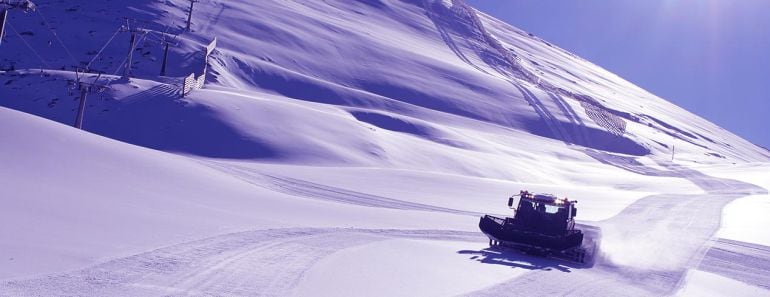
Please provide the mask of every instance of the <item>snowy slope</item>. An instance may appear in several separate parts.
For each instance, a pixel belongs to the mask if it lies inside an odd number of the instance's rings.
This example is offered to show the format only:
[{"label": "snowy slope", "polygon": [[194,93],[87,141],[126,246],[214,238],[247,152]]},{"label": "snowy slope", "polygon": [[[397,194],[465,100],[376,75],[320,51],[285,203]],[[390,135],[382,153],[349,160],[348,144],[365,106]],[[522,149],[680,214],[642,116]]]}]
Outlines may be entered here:
[{"label": "snowy slope", "polygon": [[[158,295],[173,294],[282,295],[321,292],[325,295],[357,295],[363,290],[376,290],[382,295],[421,293],[425,295],[462,294],[490,287],[476,293],[495,295],[512,286],[522,291],[541,292],[524,284],[531,277],[561,278],[570,270],[580,279],[612,276],[613,281],[577,292],[588,294],[618,290],[629,275],[612,271],[632,271],[626,267],[669,269],[683,265],[677,253],[661,261],[649,261],[663,249],[668,254],[697,249],[714,229],[714,221],[699,211],[717,211],[728,199],[699,195],[695,189],[671,185],[681,181],[659,177],[645,178],[665,185],[666,195],[655,195],[639,199],[637,191],[623,191],[611,186],[589,188],[510,183],[505,181],[419,171],[299,166],[191,159],[121,143],[3,108],[0,137],[8,142],[1,153],[3,210],[0,251],[9,256],[1,270],[5,283],[0,283],[0,291],[11,296],[71,294],[76,295]],[[582,198],[584,217],[600,220],[606,263],[591,269],[525,255],[484,249],[486,242],[476,230],[474,211],[494,212],[508,190],[523,187],[546,192],[565,191]],[[722,190],[729,185],[746,194],[758,191],[731,180],[709,178],[684,170],[701,187]],[[673,274],[660,289],[659,279],[626,288],[643,295],[663,292],[685,274]],[[621,226],[644,227],[649,215],[663,203],[675,208],[654,218],[658,227],[635,236],[641,229],[630,233]],[[739,281],[762,286],[766,273],[749,262]],[[713,271],[726,252],[709,254],[701,261],[705,271]],[[702,222],[681,221],[680,215],[689,208],[700,210],[692,215]],[[751,260],[751,249],[728,247],[729,255],[744,254]],[[650,239],[650,233],[669,229],[655,238],[661,245],[642,244]],[[734,270],[721,270],[716,275],[732,277]],[[637,259],[625,257],[632,246]],[[613,179],[600,179],[600,184],[612,185]],[[680,248],[671,249],[671,241],[680,241]],[[596,171],[623,174],[604,168]],[[630,202],[634,210],[621,210]],[[437,266],[445,272],[431,274]],[[554,287],[555,292],[570,288]],[[634,182],[643,186],[644,179]],[[254,275],[255,265],[261,272]]]},{"label": "snowy slope", "polygon": [[[225,87],[266,91],[301,100],[363,109],[349,112],[360,121],[427,138],[442,145],[468,146],[462,136],[433,127],[490,130],[483,123],[545,137],[566,144],[576,144],[587,148],[636,155],[669,155],[673,144],[683,158],[707,162],[767,160],[769,153],[593,65],[547,43],[475,11],[459,1],[348,1],[330,2],[308,1],[211,1],[198,4],[193,34],[182,34],[180,46],[172,49],[170,76],[182,77],[203,63],[195,49],[217,36],[219,43],[218,52],[211,62],[215,76],[209,80]],[[135,74],[157,80],[161,50],[159,39],[163,32],[180,33],[186,1],[139,1],[126,8],[108,1],[90,5],[40,1],[40,12],[11,14],[10,23],[15,27],[31,28],[32,35],[23,36],[49,63],[71,70],[74,63],[86,64],[92,59],[91,69],[121,74],[118,66],[125,57],[129,34],[120,32],[95,60],[94,55],[124,22],[122,15],[149,21],[130,24],[154,30],[141,39],[135,55]],[[71,122],[73,105],[62,95],[51,96],[49,89],[65,91],[62,82],[46,80],[46,94],[15,94],[14,88],[30,84],[6,77],[11,93],[7,97],[33,97],[34,103],[22,99],[2,104],[65,122]],[[38,68],[41,63],[15,35],[8,34],[4,58],[13,62],[16,68]],[[98,130],[100,134],[118,138],[129,132]],[[92,114],[113,110],[95,103]],[[167,95],[173,91],[166,86],[151,95]],[[107,100],[129,94],[106,95]],[[253,19],[256,11],[263,21]],[[42,22],[56,29],[50,32]],[[65,51],[58,41],[71,48]]]},{"label": "snowy slope", "polygon": [[[570,53],[471,8],[458,0],[260,1],[203,1],[196,4],[192,32],[183,32],[188,1],[39,1],[37,12],[10,11],[10,30],[0,48],[0,107],[0,156],[0,296],[71,295],[359,295],[363,290],[375,295],[504,295],[514,291],[524,294],[631,295],[696,294],[715,291],[710,281],[750,294],[767,292],[770,251],[760,223],[741,216],[748,206],[766,210],[770,153]],[[488,248],[476,226],[479,213],[505,213],[504,198],[523,188],[580,199],[580,219],[601,233],[601,251],[593,268]],[[103,73],[98,84],[109,84],[109,90],[89,94],[84,132],[71,128],[77,106],[75,65]],[[219,44],[210,61],[207,87],[180,99],[181,78],[203,66],[200,49],[216,37]],[[145,28],[134,51],[133,80],[119,80],[130,37],[119,29],[126,24]],[[179,44],[171,48],[169,76],[159,76],[163,36],[178,35]],[[559,284],[543,289],[537,278],[548,278]],[[93,82],[97,74],[80,74],[83,81]]]},{"label": "snowy slope", "polygon": [[104,257],[202,237],[260,227],[265,228],[311,226],[319,227],[352,225],[374,227],[414,227],[413,223],[400,224],[396,220],[419,216],[421,227],[430,228],[430,220],[452,222],[442,215],[418,214],[410,215],[410,210],[395,212],[391,209],[378,209],[341,205],[284,194],[266,187],[271,183],[245,179],[235,175],[225,173],[195,160],[130,145],[76,130],[15,111],[0,109],[3,127],[0,131],[4,144],[2,154],[2,193],[3,213],[0,230],[3,254],[8,256],[0,272],[3,278],[99,260]]}]

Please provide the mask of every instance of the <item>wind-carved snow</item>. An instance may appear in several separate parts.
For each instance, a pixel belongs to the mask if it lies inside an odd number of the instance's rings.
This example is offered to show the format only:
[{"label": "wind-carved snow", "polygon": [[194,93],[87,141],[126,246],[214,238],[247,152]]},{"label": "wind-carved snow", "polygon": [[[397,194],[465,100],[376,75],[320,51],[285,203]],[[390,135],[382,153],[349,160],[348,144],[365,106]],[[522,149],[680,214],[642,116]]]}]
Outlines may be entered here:
[{"label": "wind-carved snow", "polygon": [[[766,292],[769,251],[757,233],[762,223],[741,234],[719,232],[722,207],[753,198],[767,197],[768,152],[537,37],[505,24],[457,0],[247,1],[202,1],[195,4],[192,32],[184,32],[189,1],[37,1],[40,11],[26,14],[11,10],[8,21],[24,35],[6,34],[0,59],[0,296],[66,295],[675,295],[703,291],[705,281],[743,285],[740,292]],[[507,213],[504,200],[519,189],[557,193],[580,201],[579,224],[589,239],[600,242],[596,260],[588,266],[490,248],[477,229],[478,215]],[[92,72],[104,72],[100,80],[110,89],[89,94],[83,132],[57,123],[72,125],[80,91],[76,87],[75,67],[88,65]],[[178,97],[181,79],[202,63],[201,48],[216,36],[219,44],[210,60],[207,86],[185,98]],[[148,31],[134,52],[133,79],[118,80],[130,35],[118,29],[131,16]],[[179,34],[179,45],[170,48],[168,76],[158,76],[162,36]],[[96,73],[81,74],[81,81],[94,81]],[[45,61],[40,61],[25,44],[29,44]]]}]

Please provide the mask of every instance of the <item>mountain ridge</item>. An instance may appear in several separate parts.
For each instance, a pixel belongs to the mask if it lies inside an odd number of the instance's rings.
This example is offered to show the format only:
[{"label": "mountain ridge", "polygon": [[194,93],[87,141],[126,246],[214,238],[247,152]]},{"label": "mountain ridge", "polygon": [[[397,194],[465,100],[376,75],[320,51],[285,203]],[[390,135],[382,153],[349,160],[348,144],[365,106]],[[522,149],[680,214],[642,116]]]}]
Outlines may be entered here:
[{"label": "mountain ridge", "polygon": [[[679,152],[715,158],[690,158],[702,162],[719,162],[725,158],[741,161],[768,159],[770,155],[731,133],[714,135],[716,126],[671,104],[548,42],[477,11],[461,0],[443,1],[407,1],[299,2],[249,1],[207,2],[197,4],[193,19],[193,32],[180,34],[180,46],[172,49],[172,76],[191,71],[199,61],[194,48],[216,36],[220,45],[211,61],[209,82],[230,88],[272,92],[307,101],[388,112],[433,121],[422,109],[433,110],[512,128],[577,146],[639,156],[671,154],[671,143],[679,141]],[[184,1],[133,3],[128,13],[138,16],[163,15],[162,19],[147,22],[144,26],[150,29],[138,48],[133,72],[141,78],[177,83],[151,74],[158,64],[161,44],[150,39],[165,35],[161,30],[183,32],[182,27],[162,20],[184,19]],[[121,13],[108,10],[116,6],[108,1],[92,7],[76,1],[68,4],[40,1],[40,10],[77,14],[70,21],[94,19],[104,23],[121,24],[108,16]],[[81,51],[68,49],[63,45],[88,36],[106,36],[108,32],[96,33],[81,27],[93,27],[87,23],[65,26],[60,19],[47,20],[40,14],[45,21],[41,32],[61,24],[60,31],[75,31],[71,38],[58,34],[65,50],[55,50],[63,61],[72,60],[64,53]],[[120,59],[121,45],[111,43],[93,65],[116,65]],[[4,101],[2,105],[61,120],[39,105]],[[10,56],[23,57],[24,45],[9,35]],[[18,69],[34,65],[34,58],[28,55],[13,62]],[[24,14],[14,14],[9,21],[33,27]],[[31,32],[28,43],[34,45],[44,40]],[[264,13],[264,18],[253,20],[249,11]],[[100,132],[113,138],[125,132]],[[127,38],[126,34],[115,33],[117,42]],[[366,24],[355,16],[367,16]],[[323,56],[327,65],[314,58]],[[120,102],[119,95],[107,95]],[[634,132],[625,131],[630,123]],[[640,101],[635,109],[631,101]]]}]

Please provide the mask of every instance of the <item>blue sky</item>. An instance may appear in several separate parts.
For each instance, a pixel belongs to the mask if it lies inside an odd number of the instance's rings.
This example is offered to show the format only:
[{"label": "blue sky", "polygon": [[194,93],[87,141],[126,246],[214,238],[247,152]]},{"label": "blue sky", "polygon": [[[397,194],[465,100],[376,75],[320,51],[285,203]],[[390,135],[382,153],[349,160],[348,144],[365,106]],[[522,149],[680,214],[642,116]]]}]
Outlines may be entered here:
[{"label": "blue sky", "polygon": [[498,0],[466,0],[474,7],[508,23],[539,36],[607,69],[661,97],[709,120],[754,143],[770,149],[770,47],[770,0]]}]

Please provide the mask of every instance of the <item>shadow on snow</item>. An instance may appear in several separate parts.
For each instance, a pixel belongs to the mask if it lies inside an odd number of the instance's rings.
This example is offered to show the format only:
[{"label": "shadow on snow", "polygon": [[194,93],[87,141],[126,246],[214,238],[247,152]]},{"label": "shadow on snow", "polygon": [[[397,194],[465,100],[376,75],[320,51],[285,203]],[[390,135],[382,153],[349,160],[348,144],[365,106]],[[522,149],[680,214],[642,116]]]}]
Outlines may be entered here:
[{"label": "shadow on snow", "polygon": [[517,251],[504,248],[490,247],[480,250],[461,250],[456,253],[466,255],[470,255],[469,259],[486,264],[498,265],[531,270],[557,270],[562,272],[569,273],[574,269],[585,268],[584,265],[556,259],[546,258],[538,256],[530,255]]}]

